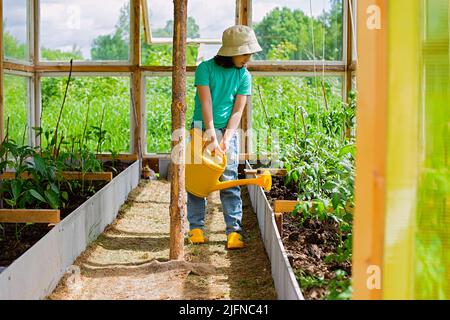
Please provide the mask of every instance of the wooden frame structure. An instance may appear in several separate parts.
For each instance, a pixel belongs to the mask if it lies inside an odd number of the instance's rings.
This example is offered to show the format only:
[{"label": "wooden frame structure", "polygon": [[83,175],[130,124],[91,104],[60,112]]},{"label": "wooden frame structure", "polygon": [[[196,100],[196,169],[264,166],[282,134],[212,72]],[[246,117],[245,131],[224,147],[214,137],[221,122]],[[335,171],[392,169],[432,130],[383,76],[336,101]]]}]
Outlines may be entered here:
[{"label": "wooden frame structure", "polygon": [[[125,73],[131,76],[131,117],[130,121],[131,141],[131,153],[137,155],[140,160],[155,160],[148,155],[145,149],[145,136],[143,122],[145,110],[144,100],[145,92],[145,72],[152,72],[164,74],[173,77],[173,95],[172,114],[173,126],[184,125],[186,104],[185,99],[185,82],[186,72],[195,72],[196,66],[187,66],[184,56],[186,40],[187,6],[187,0],[174,0],[174,36],[173,40],[174,50],[173,66],[147,66],[141,65],[141,34],[140,25],[142,10],[145,6],[144,0],[130,0],[130,51],[129,62],[76,62],[73,68],[73,73],[82,73],[87,75],[113,73]],[[33,124],[40,118],[40,90],[39,83],[42,76],[54,73],[64,73],[69,71],[69,64],[57,62],[42,62],[39,58],[40,47],[39,30],[40,21],[39,12],[39,0],[27,0],[30,14],[30,62],[4,61],[0,57],[0,139],[3,139],[3,107],[2,78],[4,70],[11,72],[23,72],[28,76],[33,89],[30,93]],[[316,61],[290,61],[285,63],[266,61],[257,62],[249,64],[249,70],[257,75],[271,74],[284,75],[291,75],[295,73],[309,73],[324,72],[328,74],[338,74],[351,79],[351,73],[356,69],[353,61],[351,36],[348,35],[349,25],[348,20],[349,0],[342,0],[344,13],[343,18],[343,37],[342,41],[343,53],[342,61],[324,63]],[[184,214],[183,194],[184,190],[184,166],[172,165],[173,181],[170,216],[175,225],[171,226],[171,239],[175,239],[171,244],[170,259],[179,259],[183,257],[183,231],[180,224]],[[252,0],[236,0],[235,24],[252,25]],[[245,131],[251,128],[251,100],[249,100],[240,125]],[[252,152],[250,141],[248,139],[245,143],[246,148],[245,152]],[[190,39],[195,42],[215,42],[215,40],[201,39]],[[343,91],[347,93],[349,81],[343,82]],[[2,1],[0,0],[0,17],[3,21]],[[3,26],[0,26],[0,38],[3,33]],[[32,143],[38,144],[39,140]],[[150,31],[149,25],[146,31]]]},{"label": "wooden frame structure", "polygon": [[[146,2],[142,0],[130,0],[130,57],[128,62],[108,62],[104,61],[98,62],[83,61],[74,63],[73,72],[86,74],[88,76],[94,73],[98,74],[109,73],[125,73],[131,76],[132,95],[131,102],[131,154],[138,154],[140,158],[148,159],[149,155],[145,149],[145,134],[143,130],[142,119],[145,111],[144,100],[144,72],[151,72],[159,73],[171,76],[174,69],[173,66],[152,66],[142,65],[140,61],[141,33],[140,26],[141,16],[145,17],[147,15],[143,10]],[[68,63],[54,62],[44,62],[39,60],[39,49],[40,45],[39,32],[40,21],[39,14],[39,0],[27,0],[30,20],[29,25],[29,51],[30,61],[22,61],[0,58],[1,75],[5,72],[22,72],[29,78],[32,89],[30,93],[30,110],[35,110],[31,119],[39,119],[40,111],[40,90],[39,85],[41,77],[53,73],[67,73],[70,67]],[[351,75],[355,70],[356,65],[352,54],[351,25],[348,18],[349,2],[354,0],[342,0],[344,9],[343,38],[343,60],[336,62],[327,61],[322,67],[322,62],[302,61],[289,61],[281,63],[270,61],[254,62],[249,64],[249,70],[256,75],[275,74],[311,73],[324,71],[328,74],[346,75],[347,83],[343,85],[343,91],[348,92],[347,88],[351,88]],[[235,20],[237,24],[252,25],[252,0],[236,0]],[[251,100],[249,102],[241,120],[241,127],[245,130],[251,128]],[[3,122],[3,99],[0,99],[0,139],[4,135]],[[205,39],[189,39],[190,42],[199,43],[217,43],[217,40]],[[186,66],[186,72],[195,72],[196,66]],[[250,141],[246,141],[246,150],[250,151]],[[0,98],[2,91],[2,86],[0,86]],[[39,140],[32,143],[38,144]]]}]

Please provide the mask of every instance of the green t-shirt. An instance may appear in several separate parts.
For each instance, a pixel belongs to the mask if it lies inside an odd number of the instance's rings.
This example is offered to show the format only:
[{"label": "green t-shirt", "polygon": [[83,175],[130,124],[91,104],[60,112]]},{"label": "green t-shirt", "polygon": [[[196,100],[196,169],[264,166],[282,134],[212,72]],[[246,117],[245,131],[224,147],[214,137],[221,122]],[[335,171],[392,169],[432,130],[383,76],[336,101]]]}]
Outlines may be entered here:
[{"label": "green t-shirt", "polygon": [[[216,64],[213,58],[202,62],[197,68],[195,74],[195,86],[209,86],[212,100],[212,108],[214,128],[226,128],[228,121],[231,116],[235,100],[237,95],[251,95],[251,76],[246,68],[239,69],[234,67],[227,69]],[[201,121],[203,129],[205,127],[202,118],[202,111],[199,97],[197,91],[195,98],[195,106],[193,120],[195,122]]]}]

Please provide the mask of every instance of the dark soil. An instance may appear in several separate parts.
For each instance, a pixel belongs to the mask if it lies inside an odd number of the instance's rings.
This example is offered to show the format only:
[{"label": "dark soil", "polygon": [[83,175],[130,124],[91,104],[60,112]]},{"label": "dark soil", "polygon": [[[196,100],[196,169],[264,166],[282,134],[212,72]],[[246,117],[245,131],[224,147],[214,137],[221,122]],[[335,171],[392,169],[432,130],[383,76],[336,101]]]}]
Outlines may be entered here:
[{"label": "dark soil", "polygon": [[113,177],[115,177],[127,168],[127,167],[131,164],[127,162],[117,161],[113,164],[112,161],[107,161],[103,163],[104,169],[105,172],[112,171],[113,173]]},{"label": "dark soil", "polygon": [[[23,254],[50,231],[55,225],[41,224],[27,224],[21,223],[17,224],[13,223],[9,224],[0,224],[0,267],[6,267]],[[105,186],[108,182],[98,181],[86,182],[84,188],[85,192],[81,192],[81,182],[77,189],[72,191],[62,189],[70,194],[69,202],[66,208],[61,208],[61,220],[62,220]],[[105,171],[113,171],[113,176],[116,176],[130,165],[130,163],[117,161],[115,165],[116,170],[111,170],[111,162],[105,162]]]},{"label": "dark soil", "polygon": [[[328,282],[336,277],[335,270],[344,270],[350,278],[351,272],[351,262],[347,261],[339,263],[335,262],[327,263],[323,260],[329,255],[336,254],[339,243],[339,226],[337,222],[331,218],[324,221],[320,221],[316,219],[307,219],[302,225],[298,217],[295,217],[291,214],[287,213],[283,215],[283,233],[282,240],[285,248],[292,268],[293,268],[305,299],[310,300],[315,300],[324,299],[329,293],[327,286],[324,282]],[[271,192],[265,192],[270,204],[275,200],[297,200],[298,191],[297,188],[285,188],[282,177],[273,176],[273,186]],[[310,278],[323,279],[323,284],[318,283],[311,285],[302,285],[300,279],[305,277]],[[346,240],[346,235],[342,235],[342,240]]]},{"label": "dark soil", "polygon": [[271,192],[266,192],[266,195],[269,200],[271,199],[276,200],[297,200],[298,196],[298,190],[297,186],[291,185],[287,187],[284,184],[284,177],[276,176],[272,176],[272,187],[270,191]]}]

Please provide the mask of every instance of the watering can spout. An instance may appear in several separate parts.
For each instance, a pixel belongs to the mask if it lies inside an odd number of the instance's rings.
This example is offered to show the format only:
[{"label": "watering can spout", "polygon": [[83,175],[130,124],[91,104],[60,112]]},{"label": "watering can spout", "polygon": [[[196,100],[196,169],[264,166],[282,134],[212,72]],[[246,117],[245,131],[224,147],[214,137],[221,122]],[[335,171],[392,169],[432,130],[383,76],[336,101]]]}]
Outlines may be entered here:
[{"label": "watering can spout", "polygon": [[185,176],[185,185],[188,192],[198,197],[207,197],[211,192],[237,186],[243,185],[254,184],[263,187],[266,191],[270,191],[272,183],[271,175],[268,170],[258,177],[249,179],[243,179],[227,181],[218,181],[225,169],[227,162],[226,154],[219,157],[212,157],[205,148],[203,141],[202,130],[194,128],[190,131],[191,141],[187,144],[186,149]]},{"label": "watering can spout", "polygon": [[256,178],[246,179],[233,180],[227,181],[220,181],[216,184],[215,188],[218,188],[214,190],[220,190],[229,188],[237,186],[253,184],[256,185],[263,187],[266,191],[270,191],[271,189],[272,182],[271,175],[269,171],[265,171],[263,174]]}]

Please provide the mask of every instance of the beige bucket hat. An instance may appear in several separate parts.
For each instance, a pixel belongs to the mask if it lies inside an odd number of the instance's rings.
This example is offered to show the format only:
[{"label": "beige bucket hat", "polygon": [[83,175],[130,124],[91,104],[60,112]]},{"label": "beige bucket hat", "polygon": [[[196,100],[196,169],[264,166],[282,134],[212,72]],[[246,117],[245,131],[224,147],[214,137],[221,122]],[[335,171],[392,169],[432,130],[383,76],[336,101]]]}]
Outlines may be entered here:
[{"label": "beige bucket hat", "polygon": [[242,25],[236,25],[226,29],[223,33],[222,38],[222,47],[218,50],[218,55],[223,56],[236,56],[246,54],[252,54],[263,50],[258,43],[256,36],[252,28]]}]

